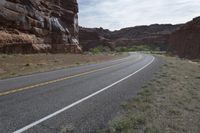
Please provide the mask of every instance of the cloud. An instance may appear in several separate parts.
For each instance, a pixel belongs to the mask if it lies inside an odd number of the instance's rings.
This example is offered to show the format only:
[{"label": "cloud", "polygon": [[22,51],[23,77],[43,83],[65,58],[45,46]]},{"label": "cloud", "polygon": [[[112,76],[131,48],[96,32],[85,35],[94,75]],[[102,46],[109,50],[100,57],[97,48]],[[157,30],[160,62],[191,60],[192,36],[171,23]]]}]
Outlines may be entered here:
[{"label": "cloud", "polygon": [[113,30],[119,29],[125,27],[140,25],[147,25],[157,23],[170,23],[174,24],[187,22],[200,14],[200,4],[199,0],[78,0],[80,12],[79,10],[79,20],[81,26],[90,27],[101,27]]}]

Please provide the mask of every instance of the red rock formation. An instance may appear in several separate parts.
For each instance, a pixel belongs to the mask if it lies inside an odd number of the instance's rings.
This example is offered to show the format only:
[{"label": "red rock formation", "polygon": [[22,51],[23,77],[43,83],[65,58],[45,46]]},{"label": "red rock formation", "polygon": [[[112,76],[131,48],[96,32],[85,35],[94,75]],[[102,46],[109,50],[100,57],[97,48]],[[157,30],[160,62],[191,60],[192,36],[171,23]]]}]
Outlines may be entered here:
[{"label": "red rock formation", "polygon": [[114,42],[116,45],[117,46],[121,46],[130,47],[134,45],[148,45],[154,48],[156,47],[162,49],[160,50],[165,50],[167,49],[169,36],[171,33],[180,27],[180,25],[162,24],[152,24],[154,25],[144,26],[140,26],[125,28],[118,31],[114,31],[112,34],[112,38],[116,38],[118,39]]},{"label": "red rock formation", "polygon": [[81,27],[79,28],[80,30],[79,35],[80,45],[82,46],[83,50],[83,51],[87,51],[92,48],[94,48],[100,46],[106,46],[112,48],[112,44],[110,39],[107,37],[109,36],[111,32],[109,30],[105,30],[101,28],[85,28]]},{"label": "red rock formation", "polygon": [[[78,35],[78,15],[77,17],[78,9],[77,0],[0,0],[0,33],[9,38],[0,38],[0,52],[9,53],[15,52],[17,53],[44,52],[72,52],[76,53],[81,51],[79,46]],[[24,36],[28,37],[28,39],[25,39]]]},{"label": "red rock formation", "polygon": [[170,37],[170,51],[171,51],[176,54],[177,54],[181,57],[192,58],[200,58],[200,17],[196,18],[182,26],[179,30],[175,31]]},{"label": "red rock formation", "polygon": [[[169,35],[174,31],[180,27],[182,25],[175,25],[165,24],[161,25],[155,24],[154,25],[146,26],[139,26],[121,29],[121,30],[112,32],[108,30],[105,30],[101,28],[80,28],[80,43],[85,51],[91,48],[96,47],[100,45],[104,45],[108,46],[112,48],[119,47],[130,47],[134,45],[139,45],[144,44],[149,45],[153,47],[158,47],[162,50],[166,50],[168,45]],[[103,37],[103,42],[102,40]]]}]

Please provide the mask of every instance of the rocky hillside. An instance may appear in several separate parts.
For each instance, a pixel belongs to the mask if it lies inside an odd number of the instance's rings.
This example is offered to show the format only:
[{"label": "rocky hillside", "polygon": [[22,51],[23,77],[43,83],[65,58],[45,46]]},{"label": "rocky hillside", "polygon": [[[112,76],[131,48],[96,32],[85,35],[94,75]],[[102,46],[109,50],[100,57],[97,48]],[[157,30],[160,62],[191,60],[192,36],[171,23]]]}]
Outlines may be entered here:
[{"label": "rocky hillside", "polygon": [[78,35],[78,15],[77,17],[78,9],[78,5],[76,0],[0,0],[0,53],[24,53],[47,52],[71,52],[76,53],[81,51],[79,46]]},{"label": "rocky hillside", "polygon": [[140,26],[125,28],[118,31],[114,31],[112,34],[112,37],[115,38],[122,38],[133,39],[137,39],[148,38],[148,37],[164,35],[169,34],[178,28],[180,25],[163,24],[152,24],[154,25],[144,26]]},{"label": "rocky hillside", "polygon": [[92,48],[94,48],[98,46],[109,46],[110,48],[111,44],[111,40],[109,39],[109,35],[110,36],[112,32],[108,30],[102,29],[104,28],[88,28],[80,27],[79,30],[79,37],[80,43],[82,47],[83,51],[87,51]]},{"label": "rocky hillside", "polygon": [[84,47],[82,48],[88,50],[86,49],[92,48],[99,45],[105,45],[110,47],[112,48],[125,46],[123,47],[130,47],[134,45],[138,45],[145,44],[152,46],[158,47],[162,50],[166,50],[166,46],[168,45],[169,35],[180,27],[182,25],[172,25],[168,24],[164,25],[153,24],[155,25],[145,26],[139,26],[121,29],[122,30],[110,32],[111,31],[100,28],[80,28],[80,39],[81,45]]},{"label": "rocky hillside", "polygon": [[177,54],[182,57],[191,58],[200,58],[200,17],[198,17],[196,18],[182,26],[179,30],[175,31],[170,37],[170,49],[173,53]]}]

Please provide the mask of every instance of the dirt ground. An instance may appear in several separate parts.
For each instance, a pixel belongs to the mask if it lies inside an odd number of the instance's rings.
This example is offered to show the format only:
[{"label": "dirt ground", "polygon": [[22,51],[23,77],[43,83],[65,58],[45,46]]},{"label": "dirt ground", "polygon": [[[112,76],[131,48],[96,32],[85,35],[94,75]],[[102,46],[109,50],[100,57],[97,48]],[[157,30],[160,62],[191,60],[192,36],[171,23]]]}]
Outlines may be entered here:
[{"label": "dirt ground", "polygon": [[12,77],[29,74],[38,72],[42,72],[52,70],[76,66],[84,64],[86,64],[100,62],[115,59],[124,57],[126,55],[119,54],[113,53],[115,54],[100,54],[96,55],[84,54],[40,54],[20,55],[22,54],[10,55],[0,54],[0,79],[2,79]]}]

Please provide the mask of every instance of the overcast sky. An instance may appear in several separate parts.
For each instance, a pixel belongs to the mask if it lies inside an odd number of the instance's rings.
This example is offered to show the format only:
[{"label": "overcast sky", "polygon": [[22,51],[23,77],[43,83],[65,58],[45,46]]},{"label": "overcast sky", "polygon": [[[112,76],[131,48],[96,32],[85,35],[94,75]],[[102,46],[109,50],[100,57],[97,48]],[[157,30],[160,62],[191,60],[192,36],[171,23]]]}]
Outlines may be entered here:
[{"label": "overcast sky", "polygon": [[81,26],[88,27],[101,27],[106,28],[111,30],[115,30],[127,27],[139,25],[146,25],[158,23],[158,24],[169,23],[175,24],[179,23],[183,23],[188,21],[197,16],[200,16],[200,0],[78,0],[79,6],[79,22]]}]

